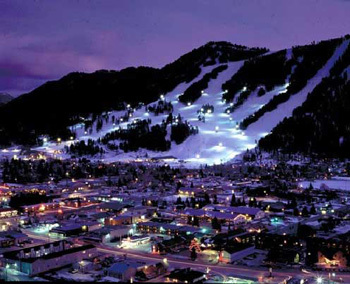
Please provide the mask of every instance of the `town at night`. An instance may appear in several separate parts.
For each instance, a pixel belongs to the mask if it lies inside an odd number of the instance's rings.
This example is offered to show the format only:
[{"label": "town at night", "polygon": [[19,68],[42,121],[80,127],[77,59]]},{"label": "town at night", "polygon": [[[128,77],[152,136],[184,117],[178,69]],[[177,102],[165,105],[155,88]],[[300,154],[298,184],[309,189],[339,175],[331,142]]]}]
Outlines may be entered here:
[{"label": "town at night", "polygon": [[297,0],[201,1],[197,0],[161,1],[94,1],[0,0],[0,138],[0,282],[103,282],[140,283],[333,284],[350,282],[350,22],[348,18],[350,2],[343,0]]}]

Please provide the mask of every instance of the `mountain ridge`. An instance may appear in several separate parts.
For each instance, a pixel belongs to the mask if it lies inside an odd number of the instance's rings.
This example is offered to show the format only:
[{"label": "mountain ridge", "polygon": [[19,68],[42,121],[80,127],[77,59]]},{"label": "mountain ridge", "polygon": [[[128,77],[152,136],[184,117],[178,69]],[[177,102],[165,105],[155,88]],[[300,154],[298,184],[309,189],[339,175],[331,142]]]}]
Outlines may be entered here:
[{"label": "mountain ridge", "polygon": [[[4,133],[1,139],[0,144],[9,145],[13,142],[17,144],[42,144],[43,134],[50,140],[59,138],[66,142],[60,147],[52,143],[45,145],[51,149],[61,149],[66,155],[70,155],[69,146],[79,140],[84,141],[91,139],[89,146],[80,144],[80,150],[75,147],[73,153],[88,151],[86,147],[101,147],[100,151],[107,160],[116,159],[129,159],[140,155],[157,155],[157,150],[195,163],[218,163],[230,160],[236,155],[259,144],[260,148],[267,151],[274,151],[267,141],[286,117],[309,99],[308,93],[313,91],[329,74],[336,64],[341,71],[349,66],[347,59],[337,63],[349,45],[349,37],[345,36],[308,45],[272,52],[262,48],[251,48],[235,45],[225,42],[210,42],[182,56],[173,62],[159,69],[150,67],[131,67],[119,71],[109,70],[99,70],[88,74],[77,72],[70,73],[56,81],[46,83],[30,93],[20,97],[4,107],[0,107],[0,118],[10,114],[14,116],[24,109],[18,106],[31,106],[33,97],[38,98],[40,107],[54,100],[51,107],[26,121],[30,111],[18,114],[20,118],[6,125],[0,123],[0,132]],[[26,134],[18,139],[12,140],[16,135],[18,129]],[[290,147],[290,142],[286,150],[293,151],[299,147]],[[262,122],[268,117],[269,121],[266,125]],[[196,149],[192,144],[202,143]],[[284,146],[270,143],[278,148]],[[46,151],[43,146],[36,149]],[[348,140],[346,132],[343,141]],[[289,111],[284,110],[290,104]],[[68,146],[65,151],[62,146]],[[43,121],[43,114],[47,115]]]}]

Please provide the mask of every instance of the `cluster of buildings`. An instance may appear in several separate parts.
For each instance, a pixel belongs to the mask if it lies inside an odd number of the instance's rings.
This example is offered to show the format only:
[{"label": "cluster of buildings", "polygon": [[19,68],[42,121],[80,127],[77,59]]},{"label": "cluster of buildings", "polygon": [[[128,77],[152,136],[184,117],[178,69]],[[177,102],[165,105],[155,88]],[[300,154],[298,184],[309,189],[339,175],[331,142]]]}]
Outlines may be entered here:
[{"label": "cluster of buildings", "polygon": [[[207,280],[211,276],[208,272],[169,265],[167,258],[181,258],[191,262],[199,259],[204,263],[263,267],[267,265],[289,267],[308,267],[321,270],[350,271],[350,211],[347,192],[329,188],[323,192],[316,188],[299,186],[295,179],[280,175],[273,179],[265,179],[261,171],[246,171],[234,164],[231,169],[223,168],[221,174],[217,174],[217,169],[181,171],[156,186],[157,176],[165,170],[157,169],[147,176],[135,175],[134,182],[120,186],[110,183],[111,177],[68,180],[55,184],[17,185],[3,185],[0,198],[6,198],[0,209],[0,236],[1,266],[7,278],[11,271],[18,271],[29,277],[38,276],[51,280],[70,273],[72,279],[87,273],[96,280],[118,279],[122,281],[143,281],[151,279],[164,281],[193,283]],[[19,193],[42,192],[49,200],[35,204],[25,204],[13,209],[10,205],[11,197]],[[147,253],[152,259],[144,260]],[[69,267],[65,274],[60,272]]]}]

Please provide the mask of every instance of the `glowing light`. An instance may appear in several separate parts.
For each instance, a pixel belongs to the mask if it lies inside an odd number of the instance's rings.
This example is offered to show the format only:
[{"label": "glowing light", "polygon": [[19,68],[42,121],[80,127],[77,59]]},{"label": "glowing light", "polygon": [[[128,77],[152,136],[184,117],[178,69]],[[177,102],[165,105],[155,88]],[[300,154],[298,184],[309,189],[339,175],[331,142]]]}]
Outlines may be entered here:
[{"label": "glowing light", "polygon": [[219,130],[219,126],[216,126],[215,129],[216,132],[220,131]]},{"label": "glowing light", "polygon": [[189,102],[188,101],[187,106],[191,106],[191,103]]},{"label": "glowing light", "polygon": [[321,284],[323,281],[322,277],[317,277],[316,282],[319,284]]},{"label": "glowing light", "polygon": [[196,156],[196,159],[199,159],[200,157],[200,155],[198,153]]}]

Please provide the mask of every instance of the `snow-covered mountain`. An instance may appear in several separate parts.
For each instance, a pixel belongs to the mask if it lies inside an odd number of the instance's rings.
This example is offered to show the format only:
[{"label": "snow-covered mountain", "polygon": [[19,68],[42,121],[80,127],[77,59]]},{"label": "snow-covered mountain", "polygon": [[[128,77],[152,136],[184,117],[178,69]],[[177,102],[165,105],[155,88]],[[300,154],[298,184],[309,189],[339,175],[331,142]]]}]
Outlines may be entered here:
[{"label": "snow-covered mountain", "polygon": [[[58,81],[47,83],[31,93],[22,96],[0,109],[0,116],[11,113],[17,124],[29,133],[24,139],[42,143],[40,147],[32,146],[37,150],[53,153],[65,157],[94,154],[94,158],[106,161],[145,159],[152,157],[173,157],[193,165],[206,164],[210,165],[230,161],[240,153],[257,146],[259,140],[268,135],[264,141],[274,134],[274,128],[293,115],[293,111],[307,102],[309,93],[313,92],[327,78],[348,74],[350,63],[347,56],[350,41],[348,37],[336,39],[276,52],[269,52],[265,49],[251,49],[226,43],[210,43],[185,55],[178,60],[160,69],[147,68],[122,71],[101,71],[91,74],[71,74]],[[27,107],[31,107],[34,101],[39,104],[43,114],[28,122],[20,119],[14,114],[18,109],[27,114]],[[9,141],[22,142],[17,139],[12,139],[16,132],[12,130],[13,125],[0,124],[0,130],[8,131],[7,140],[3,139],[2,145]],[[58,117],[62,111],[62,120]],[[335,93],[329,90],[330,95]]]}]

